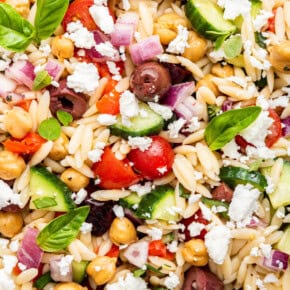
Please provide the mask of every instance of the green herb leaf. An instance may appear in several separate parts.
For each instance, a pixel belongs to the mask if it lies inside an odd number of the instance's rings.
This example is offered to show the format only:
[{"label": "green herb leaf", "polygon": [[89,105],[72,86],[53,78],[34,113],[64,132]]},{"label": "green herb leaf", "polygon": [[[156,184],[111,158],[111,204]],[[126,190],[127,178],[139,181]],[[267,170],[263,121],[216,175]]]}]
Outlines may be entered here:
[{"label": "green herb leaf", "polygon": [[243,109],[230,110],[217,116],[211,120],[207,127],[205,131],[205,139],[211,150],[217,150],[221,148],[226,144],[232,140],[236,135],[246,128],[252,123],[256,120],[261,111],[261,107],[251,106],[252,107],[241,108]]},{"label": "green herb leaf", "polygon": [[78,233],[82,224],[86,219],[88,215],[90,210],[89,206],[83,206],[72,210],[66,214],[58,217],[50,222],[38,235],[36,240],[39,247],[45,251],[49,252],[53,252],[65,249],[70,243],[74,240]]},{"label": "green herb leaf", "polygon": [[240,54],[242,50],[242,39],[240,35],[234,35],[224,42],[223,47],[224,52],[227,58],[233,58],[239,55],[241,55]]},{"label": "green herb leaf", "polygon": [[249,171],[257,171],[260,167],[262,163],[262,159],[260,159],[262,158],[258,159],[253,162],[249,165]]},{"label": "green herb leaf", "polygon": [[41,122],[38,129],[38,134],[39,132],[40,136],[48,140],[55,140],[60,137],[61,132],[61,128],[60,124],[55,118],[51,117]]},{"label": "green herb leaf", "polygon": [[57,205],[57,203],[55,199],[56,198],[48,197],[42,197],[44,198],[40,198],[33,200],[33,202],[36,208],[39,209],[45,208]]},{"label": "green herb leaf", "polygon": [[58,120],[65,126],[69,125],[73,120],[73,118],[71,114],[67,112],[59,110],[56,113]]},{"label": "green herb leaf", "polygon": [[34,27],[13,8],[10,5],[0,2],[0,45],[6,49],[18,52],[24,51],[28,45],[32,42],[35,32]]},{"label": "green herb leaf", "polygon": [[261,77],[259,80],[255,81],[255,85],[261,90],[262,89],[266,86],[267,86],[267,77]]},{"label": "green herb leaf", "polygon": [[45,273],[38,278],[33,285],[35,288],[39,289],[43,289],[48,283],[53,281],[53,279],[51,277],[50,271],[49,271]]},{"label": "green herb leaf", "polygon": [[263,36],[261,32],[255,32],[255,40],[258,45],[262,48],[266,49],[267,46],[265,40],[266,42],[267,38]]},{"label": "green herb leaf", "polygon": [[162,272],[160,271],[162,268],[163,267],[156,268],[153,266],[149,264],[146,264],[147,269],[155,273],[162,274]]},{"label": "green herb leaf", "polygon": [[49,85],[51,83],[52,79],[48,72],[45,70],[41,71],[39,71],[36,75],[33,84],[33,90],[40,90],[45,87]]},{"label": "green herb leaf", "polygon": [[69,0],[37,0],[37,9],[34,24],[36,31],[36,40],[39,41],[47,38],[53,34],[53,33],[60,24],[64,16],[69,4]]},{"label": "green herb leaf", "polygon": [[207,108],[207,110],[209,121],[211,120],[218,115],[221,111],[221,107],[216,105],[208,105]]},{"label": "green herb leaf", "polygon": [[217,50],[222,46],[224,42],[229,36],[229,34],[225,34],[227,35],[223,35],[219,37],[218,37],[214,44],[214,49]]},{"label": "green herb leaf", "polygon": [[133,276],[135,277],[139,277],[143,275],[146,271],[147,270],[141,269],[137,269],[133,272]]}]

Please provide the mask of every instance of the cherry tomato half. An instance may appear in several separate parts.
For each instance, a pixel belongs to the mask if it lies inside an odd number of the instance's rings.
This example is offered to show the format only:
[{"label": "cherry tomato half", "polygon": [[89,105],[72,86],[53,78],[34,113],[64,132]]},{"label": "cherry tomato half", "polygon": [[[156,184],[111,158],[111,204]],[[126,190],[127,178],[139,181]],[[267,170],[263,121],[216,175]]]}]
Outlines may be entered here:
[{"label": "cherry tomato half", "polygon": [[169,142],[160,136],[151,136],[152,142],[148,149],[144,151],[137,149],[132,149],[128,155],[128,159],[134,164],[134,169],[136,169],[144,178],[149,179],[155,179],[163,176],[171,170],[174,159],[174,153]]},{"label": "cherry tomato half", "polygon": [[279,116],[273,109],[269,109],[269,117],[273,119],[274,121],[268,130],[269,130],[270,133],[266,136],[265,143],[268,148],[272,147],[275,142],[282,136],[282,128],[281,121]]},{"label": "cherry tomato half", "polygon": [[166,244],[161,240],[154,240],[149,243],[148,255],[151,256],[156,256],[164,258],[171,260],[173,260],[175,256],[174,253],[169,252],[167,249]]}]

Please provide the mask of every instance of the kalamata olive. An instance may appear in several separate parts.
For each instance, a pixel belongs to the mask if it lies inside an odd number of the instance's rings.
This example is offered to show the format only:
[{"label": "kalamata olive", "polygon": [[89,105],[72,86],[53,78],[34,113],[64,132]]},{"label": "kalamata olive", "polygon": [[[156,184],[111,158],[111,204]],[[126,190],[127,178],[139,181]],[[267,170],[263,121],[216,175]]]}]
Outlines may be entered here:
[{"label": "kalamata olive", "polygon": [[192,73],[185,69],[185,68],[178,64],[167,63],[163,63],[163,64],[169,71],[171,78],[171,80],[172,84],[176,84],[192,80]]},{"label": "kalamata olive", "polygon": [[62,79],[59,83],[59,87],[50,87],[50,109],[53,115],[59,110],[61,110],[70,113],[74,119],[77,119],[81,117],[86,110],[87,108],[87,104],[86,99],[84,95],[79,93],[78,94],[73,91],[66,86],[66,80]]},{"label": "kalamata olive", "polygon": [[152,61],[150,62],[146,62],[136,67],[130,78],[130,87],[133,92],[140,100],[145,101],[156,101],[156,95],[159,99],[163,97],[166,92],[167,92],[171,85],[171,78],[168,69],[162,65],[156,62]]},{"label": "kalamata olive", "polygon": [[8,212],[12,212],[14,213],[19,212],[21,211],[21,207],[20,209],[19,205],[15,204],[10,204],[6,206],[1,209],[3,211]]}]

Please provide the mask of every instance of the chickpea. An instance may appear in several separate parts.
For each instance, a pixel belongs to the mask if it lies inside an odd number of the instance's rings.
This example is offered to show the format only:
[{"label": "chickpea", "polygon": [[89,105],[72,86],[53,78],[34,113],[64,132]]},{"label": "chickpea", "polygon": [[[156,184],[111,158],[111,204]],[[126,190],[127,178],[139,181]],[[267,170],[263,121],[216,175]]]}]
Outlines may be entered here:
[{"label": "chickpea", "polygon": [[54,55],[61,60],[63,59],[72,57],[74,52],[74,46],[73,42],[69,39],[64,37],[63,35],[59,35],[59,36],[54,37],[51,43],[52,53]]},{"label": "chickpea", "polygon": [[21,213],[17,212],[17,213],[12,212],[8,212],[0,211],[0,233],[4,236],[10,238],[14,237],[17,234],[22,230],[23,224],[23,219]]},{"label": "chickpea", "polygon": [[183,54],[182,55],[190,60],[194,62],[199,60],[205,55],[207,47],[207,41],[203,38],[198,35],[195,31],[189,31],[188,40],[189,47],[186,47]]},{"label": "chickpea", "polygon": [[159,35],[161,43],[165,45],[167,45],[177,36],[178,26],[179,25],[181,25],[185,27],[189,27],[188,21],[177,14],[175,13],[167,13],[157,18],[156,22],[154,25],[154,34],[155,34]]},{"label": "chickpea", "polygon": [[212,66],[211,73],[216,76],[222,78],[226,78],[234,75],[234,71],[232,67],[233,66],[227,65],[223,65],[219,63],[218,63]]},{"label": "chickpea", "polygon": [[203,78],[197,82],[196,87],[196,91],[202,86],[204,86],[210,89],[215,95],[216,96],[218,96],[219,92],[218,88],[212,80],[215,77],[211,74],[208,74],[203,77],[205,78]]},{"label": "chickpea", "polygon": [[81,189],[85,187],[89,184],[89,178],[76,170],[72,168],[68,168],[62,173],[60,178],[72,191],[77,192]]},{"label": "chickpea", "polygon": [[115,274],[116,270],[116,266],[117,258],[115,258],[104,256],[98,256],[91,262],[90,263],[87,268],[87,274],[91,276],[94,280],[97,285],[102,285],[106,283],[111,279],[112,279]]},{"label": "chickpea", "polygon": [[12,180],[20,176],[24,170],[26,166],[26,165],[22,157],[16,154],[9,151],[3,150],[5,151],[0,151],[0,178],[1,178],[5,180]]},{"label": "chickpea", "polygon": [[80,285],[76,283],[72,282],[66,282],[62,283],[58,283],[54,288],[54,290],[87,290],[87,287],[83,287]]},{"label": "chickpea", "polygon": [[8,4],[14,8],[19,14],[25,18],[27,18],[29,14],[30,10],[30,1],[28,0],[4,0],[5,3]]},{"label": "chickpea", "polygon": [[69,141],[67,137],[64,133],[61,133],[60,137],[54,141],[54,143],[52,148],[48,156],[52,159],[57,161],[61,160],[66,157],[66,156],[68,153],[68,145]]},{"label": "chickpea", "polygon": [[137,239],[137,233],[135,228],[133,224],[128,218],[124,217],[122,218],[115,218],[113,221],[109,230],[109,236],[112,242],[118,244],[130,244],[136,241]]},{"label": "chickpea", "polygon": [[186,262],[187,262],[195,266],[205,266],[208,262],[208,257],[207,250],[205,246],[204,241],[200,239],[192,239],[190,240],[184,244],[184,246],[182,250],[182,254]]},{"label": "chickpea", "polygon": [[285,40],[278,44],[273,46],[269,48],[270,54],[269,59],[272,65],[277,71],[282,72],[288,74],[290,74],[290,40]]},{"label": "chickpea", "polygon": [[4,117],[4,125],[9,134],[15,138],[20,139],[24,137],[27,133],[31,131],[32,127],[32,120],[28,112],[27,112],[23,109],[19,107],[14,107],[14,108],[6,113]]}]

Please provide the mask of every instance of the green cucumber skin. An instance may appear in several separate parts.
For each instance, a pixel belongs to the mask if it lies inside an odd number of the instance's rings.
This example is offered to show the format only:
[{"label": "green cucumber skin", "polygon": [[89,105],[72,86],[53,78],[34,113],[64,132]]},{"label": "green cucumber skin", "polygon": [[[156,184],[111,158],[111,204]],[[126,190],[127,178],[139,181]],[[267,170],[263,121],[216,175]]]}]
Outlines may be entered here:
[{"label": "green cucumber skin", "polygon": [[290,255],[290,226],[287,226],[287,227],[284,231],[282,236],[278,243],[275,246],[275,248]]},{"label": "green cucumber skin", "polygon": [[225,167],[221,168],[219,178],[223,181],[229,185],[230,187],[234,187],[239,184],[247,184],[247,183],[251,184],[255,187],[261,191],[265,191],[264,190],[267,185],[267,181],[265,177],[260,173],[256,171],[250,171],[246,169],[240,167],[228,166],[229,167]]},{"label": "green cucumber skin", "polygon": [[142,198],[136,193],[133,193],[128,196],[119,200],[119,204],[125,208],[133,209],[134,211],[134,206],[139,205],[140,202]]},{"label": "green cucumber skin", "polygon": [[162,130],[164,125],[164,121],[162,117],[156,113],[146,104],[143,103],[138,106],[149,114],[145,117],[138,116],[131,118],[132,127],[128,127],[122,124],[121,117],[119,116],[116,124],[110,126],[110,130],[112,135],[123,137],[121,138],[128,139],[129,136],[134,137],[139,137],[158,134]]},{"label": "green cucumber skin", "polygon": [[[38,198],[47,196],[51,198],[51,192],[47,192],[46,184],[47,184],[54,189],[56,195],[61,203],[59,203],[55,206],[45,208],[45,210],[54,211],[60,211],[67,212],[76,207],[71,197],[72,192],[67,186],[66,184],[61,181],[58,177],[51,173],[44,167],[41,166],[31,167],[30,172],[31,176],[30,183],[30,189],[31,199],[29,207],[32,209],[35,209],[35,205],[33,204],[33,200]],[[38,195],[36,192],[40,187],[43,193],[42,195]]]},{"label": "green cucumber skin", "polygon": [[[221,8],[209,0],[188,0],[185,6],[185,10],[187,18],[189,19],[194,29],[203,36],[208,39],[213,41],[220,37],[224,35],[230,35],[236,31],[236,26],[230,21],[223,19],[223,12]],[[206,12],[209,15],[202,15],[206,11],[201,11],[205,8],[203,7],[207,5]],[[211,18],[206,16],[212,16],[212,20]]]},{"label": "green cucumber skin", "polygon": [[78,262],[74,261],[72,263],[72,269],[73,281],[79,283],[81,283],[84,279],[86,276],[86,270],[89,263],[89,261],[82,261]]}]

